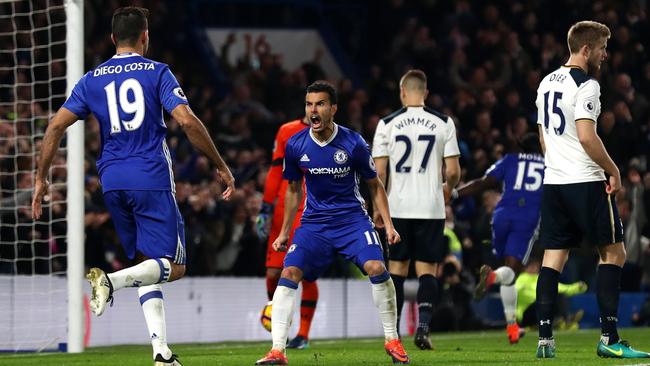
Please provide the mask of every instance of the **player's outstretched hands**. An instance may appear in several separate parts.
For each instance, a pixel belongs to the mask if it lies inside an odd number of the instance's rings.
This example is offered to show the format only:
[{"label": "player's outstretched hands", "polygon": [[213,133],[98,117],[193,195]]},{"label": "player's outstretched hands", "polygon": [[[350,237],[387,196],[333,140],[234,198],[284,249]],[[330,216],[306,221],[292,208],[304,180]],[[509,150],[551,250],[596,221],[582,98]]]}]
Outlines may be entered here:
[{"label": "player's outstretched hands", "polygon": [[609,176],[608,184],[606,186],[606,193],[611,194],[609,195],[614,195],[620,191],[621,187],[621,180],[620,173],[618,174]]},{"label": "player's outstretched hands", "polygon": [[283,252],[287,251],[287,246],[289,238],[288,234],[282,233],[281,233],[272,244],[272,246],[274,250],[279,252]]},{"label": "player's outstretched hands", "polygon": [[390,246],[397,243],[401,241],[401,238],[398,232],[392,227],[388,228],[387,226],[386,231],[387,240]]},{"label": "player's outstretched hands", "polygon": [[235,191],[235,180],[232,174],[226,166],[224,169],[217,169],[217,173],[219,177],[219,179],[226,187],[222,194],[222,198],[225,200],[229,200],[232,195]]},{"label": "player's outstretched hands", "polygon": [[33,195],[32,208],[32,217],[35,221],[40,218],[42,214],[42,201],[44,197],[49,191],[49,183],[46,179],[42,180],[36,179],[35,186]]}]

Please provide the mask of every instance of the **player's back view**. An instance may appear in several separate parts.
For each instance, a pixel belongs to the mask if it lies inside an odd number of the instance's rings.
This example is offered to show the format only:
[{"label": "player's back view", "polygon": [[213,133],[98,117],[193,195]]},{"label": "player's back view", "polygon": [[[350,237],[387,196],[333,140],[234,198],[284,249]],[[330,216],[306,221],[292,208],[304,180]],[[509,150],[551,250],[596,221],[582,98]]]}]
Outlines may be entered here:
[{"label": "player's back view", "polygon": [[102,148],[97,164],[105,201],[126,254],[140,264],[109,274],[98,268],[91,268],[86,277],[93,288],[89,307],[98,316],[102,314],[115,291],[125,287],[138,287],[138,293],[151,339],[155,365],[181,365],[176,357],[167,346],[162,284],[182,278],[185,272],[185,246],[183,222],[175,200],[171,157],[165,141],[166,130],[162,113],[163,108],[169,112],[187,134],[191,143],[208,156],[216,166],[220,177],[228,185],[222,196],[228,200],[234,189],[234,179],[217,151],[201,121],[193,114],[181,89],[167,65],[144,58],[149,42],[146,8],[127,7],[116,10],[113,16],[111,37],[116,46],[116,55],[82,77],[74,88],[70,96],[53,118],[45,134],[32,205],[34,218],[41,216],[41,201],[48,188],[45,177],[66,128],[79,119],[84,119],[92,112],[100,124]]},{"label": "player's back view", "polygon": [[[389,250],[389,268],[396,290],[398,324],[404,300],[403,288],[411,260],[415,260],[415,270],[419,280],[417,299],[419,316],[415,344],[422,349],[433,349],[428,335],[429,326],[438,292],[436,275],[438,263],[442,263],[447,250],[443,235],[445,216],[445,197],[443,187],[453,188],[458,182],[460,176],[459,155],[455,124],[451,118],[423,105],[427,94],[427,81],[425,73],[420,70],[410,70],[400,79],[400,99],[404,107],[380,120],[375,133],[372,153],[380,179],[385,182],[389,170],[388,197],[391,217],[397,230],[401,235],[403,241],[394,245]],[[443,185],[443,161],[445,166],[446,185]],[[381,223],[380,219],[375,211],[375,223]]]},{"label": "player's back view", "polygon": [[391,217],[406,219],[412,218],[425,219],[445,219],[445,207],[442,189],[421,189],[425,187],[443,187],[442,165],[444,158],[459,155],[456,139],[455,125],[451,118],[427,106],[419,106],[406,106],[385,117],[379,122],[373,142],[373,157],[388,157],[390,179],[387,187],[389,195],[389,204],[391,208]]},{"label": "player's back view", "polygon": [[545,172],[541,211],[540,241],[545,250],[542,266],[537,284],[537,306],[539,326],[538,358],[555,358],[555,343],[552,331],[552,322],[557,295],[558,279],[568,258],[570,248],[578,246],[582,238],[590,245],[596,247],[600,257],[597,274],[597,298],[600,312],[601,338],[597,348],[597,354],[602,357],[627,358],[648,358],[650,354],[633,350],[627,342],[620,340],[617,330],[617,316],[621,270],[626,256],[623,240],[623,229],[615,202],[615,195],[621,187],[621,179],[619,170],[608,154],[596,132],[596,122],[600,112],[600,85],[588,73],[597,73],[606,55],[607,42],[611,31],[603,24],[591,21],[581,21],[570,27],[567,38],[571,55],[566,65],[547,75],[542,81],[538,89],[536,102],[541,143],[545,148]]},{"label": "player's back view", "polygon": [[476,179],[459,188],[452,196],[462,197],[476,194],[490,187],[495,187],[500,183],[504,190],[491,218],[493,252],[498,260],[503,260],[503,265],[494,270],[486,264],[481,267],[479,280],[476,286],[474,296],[476,300],[480,300],[492,285],[500,285],[500,293],[507,325],[506,330],[510,344],[517,343],[524,332],[516,322],[517,297],[515,281],[522,268],[527,262],[536,236],[539,223],[539,211],[541,202],[544,162],[538,135],[534,133],[526,133],[518,143],[521,152],[509,153],[490,167],[482,178]]},{"label": "player's back view", "polygon": [[65,106],[81,118],[92,112],[99,122],[102,144],[102,150],[97,161],[97,166],[104,192],[112,190],[174,190],[173,176],[170,168],[171,158],[165,141],[166,129],[161,106],[170,113],[178,104],[187,104],[187,99],[167,65],[150,60],[134,52],[117,54],[85,75],[79,82]]}]

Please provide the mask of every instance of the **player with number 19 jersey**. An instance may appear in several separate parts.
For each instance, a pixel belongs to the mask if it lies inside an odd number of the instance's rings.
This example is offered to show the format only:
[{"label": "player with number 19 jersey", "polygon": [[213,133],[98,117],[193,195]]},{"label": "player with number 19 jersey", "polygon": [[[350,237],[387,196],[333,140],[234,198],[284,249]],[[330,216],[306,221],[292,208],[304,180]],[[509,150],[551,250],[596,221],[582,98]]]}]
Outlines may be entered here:
[{"label": "player with number 19 jersey", "polygon": [[174,190],[174,185],[170,153],[165,141],[166,129],[161,106],[170,113],[178,104],[188,104],[187,100],[174,76],[167,65],[146,58],[135,53],[128,53],[115,56],[84,75],[74,88],[69,98],[63,106],[84,120],[90,112],[97,118],[100,127],[102,148],[97,163],[97,167],[104,192],[115,190]]},{"label": "player with number 19 jersey", "polygon": [[176,79],[167,65],[146,58],[136,53],[124,53],[115,56],[84,75],[75,86],[70,96],[62,106],[84,120],[91,112],[99,122],[102,147],[97,165],[105,201],[127,256],[134,259],[137,251],[150,258],[168,258],[178,264],[185,264],[185,243],[183,222],[174,197],[175,188],[170,153],[165,140],[167,130],[163,117],[163,108],[170,113],[178,106],[188,102]]}]

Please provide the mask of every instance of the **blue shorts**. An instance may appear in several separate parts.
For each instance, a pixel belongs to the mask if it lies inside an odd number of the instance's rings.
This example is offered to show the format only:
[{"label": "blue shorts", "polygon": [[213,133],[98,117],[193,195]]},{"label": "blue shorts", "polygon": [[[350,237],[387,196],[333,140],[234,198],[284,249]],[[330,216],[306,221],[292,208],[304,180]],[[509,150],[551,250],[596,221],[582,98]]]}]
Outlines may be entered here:
[{"label": "blue shorts", "polygon": [[313,281],[320,277],[329,266],[337,254],[343,255],[346,259],[351,261],[365,274],[363,266],[368,260],[379,260],[384,261],[382,248],[378,235],[368,218],[354,222],[332,223],[322,224],[304,223],[296,229],[293,239],[284,261],[284,267],[294,266],[302,269],[304,280]]},{"label": "blue shorts", "polygon": [[127,256],[131,259],[135,258],[136,250],[149,258],[167,258],[178,264],[186,264],[184,228],[184,224],[176,203],[175,198],[171,191],[135,191],[117,190],[105,192],[104,197],[105,203],[111,215],[115,227]]},{"label": "blue shorts", "polygon": [[530,253],[537,235],[539,218],[515,217],[511,215],[506,215],[497,211],[494,213],[492,221],[492,244],[497,258],[503,258],[508,256],[515,257],[525,265],[528,261]]}]

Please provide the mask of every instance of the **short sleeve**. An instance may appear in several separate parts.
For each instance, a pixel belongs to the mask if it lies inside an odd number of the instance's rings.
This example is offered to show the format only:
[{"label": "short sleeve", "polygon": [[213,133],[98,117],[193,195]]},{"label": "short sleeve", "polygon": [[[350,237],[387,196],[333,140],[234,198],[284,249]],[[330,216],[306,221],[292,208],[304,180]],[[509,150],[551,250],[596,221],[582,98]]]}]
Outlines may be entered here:
[{"label": "short sleeve", "polygon": [[74,87],[70,95],[63,105],[63,107],[67,109],[76,115],[80,119],[85,119],[90,114],[90,110],[89,106],[87,102],[86,85],[90,72],[82,77],[77,83]]},{"label": "short sleeve", "polygon": [[372,157],[378,158],[381,157],[389,157],[389,152],[388,145],[389,147],[388,132],[388,127],[384,120],[380,120],[376,128],[373,140],[372,151]]},{"label": "short sleeve", "polygon": [[496,162],[486,170],[485,175],[490,176],[495,178],[499,181],[503,181],[505,177],[506,168],[509,160],[513,155],[508,154],[503,158]]},{"label": "short sleeve", "polygon": [[296,157],[292,144],[289,142],[286,147],[285,152],[285,157],[283,163],[283,178],[292,181],[298,181],[303,179],[303,173],[298,164],[299,161]]},{"label": "short sleeve", "polygon": [[597,81],[592,79],[581,85],[576,94],[576,100],[574,112],[574,116],[575,120],[587,119],[596,122],[600,113],[601,108],[600,101],[600,87]]},{"label": "short sleeve", "polygon": [[459,156],[460,152],[457,140],[456,133],[456,128],[453,119],[449,116],[447,122],[449,129],[446,138],[444,149],[443,157]]},{"label": "short sleeve", "polygon": [[539,125],[543,126],[544,121],[543,120],[544,113],[545,113],[541,94],[540,93],[539,89],[538,89],[536,98],[535,103],[537,111],[536,123]]},{"label": "short sleeve", "polygon": [[166,111],[170,114],[179,104],[188,104],[187,98],[175,77],[169,68],[165,67],[161,75],[159,89],[159,96],[161,103]]},{"label": "short sleeve", "polygon": [[371,155],[369,146],[361,136],[357,134],[357,142],[354,149],[352,153],[352,163],[354,168],[364,179],[368,180],[376,177],[377,175],[376,169],[373,158]]}]

